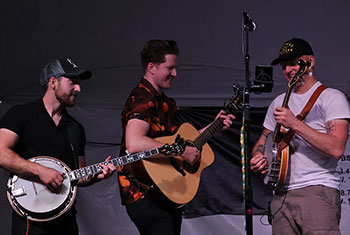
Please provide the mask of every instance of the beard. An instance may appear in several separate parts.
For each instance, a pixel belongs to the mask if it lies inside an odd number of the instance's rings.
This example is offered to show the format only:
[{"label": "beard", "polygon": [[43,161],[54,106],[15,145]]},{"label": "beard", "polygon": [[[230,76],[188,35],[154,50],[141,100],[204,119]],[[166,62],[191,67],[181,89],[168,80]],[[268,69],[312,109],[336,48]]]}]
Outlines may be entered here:
[{"label": "beard", "polygon": [[75,100],[76,94],[69,94],[57,91],[56,94],[56,98],[60,103],[62,105],[66,107],[73,107],[75,103]]}]

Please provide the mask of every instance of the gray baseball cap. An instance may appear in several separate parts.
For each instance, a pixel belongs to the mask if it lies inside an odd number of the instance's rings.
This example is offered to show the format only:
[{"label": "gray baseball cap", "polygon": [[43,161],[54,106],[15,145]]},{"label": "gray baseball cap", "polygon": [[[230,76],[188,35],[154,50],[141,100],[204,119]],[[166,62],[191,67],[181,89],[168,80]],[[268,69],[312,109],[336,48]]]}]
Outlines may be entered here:
[{"label": "gray baseball cap", "polygon": [[86,80],[90,78],[92,74],[89,70],[79,69],[75,62],[70,58],[65,58],[61,59],[55,59],[53,60],[45,66],[41,73],[40,78],[40,82],[42,86],[48,83],[50,77],[54,77],[57,78],[63,76],[69,78],[73,78],[78,77],[83,80]]}]

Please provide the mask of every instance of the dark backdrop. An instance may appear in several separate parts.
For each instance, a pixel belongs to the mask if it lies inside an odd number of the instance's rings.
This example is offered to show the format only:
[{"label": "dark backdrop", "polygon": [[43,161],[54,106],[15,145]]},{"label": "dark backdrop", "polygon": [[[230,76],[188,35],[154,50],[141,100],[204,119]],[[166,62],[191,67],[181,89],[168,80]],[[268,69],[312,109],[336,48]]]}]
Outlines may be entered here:
[{"label": "dark backdrop", "polygon": [[[320,1],[316,0],[287,2],[275,0],[269,1],[240,1],[222,0],[213,2],[196,0],[186,1],[154,0],[148,1],[134,0],[74,1],[60,0],[42,1],[38,0],[26,1],[13,0],[0,2],[0,110],[1,114],[12,105],[28,102],[40,97],[39,75],[42,67],[53,58],[71,56],[79,66],[91,69],[94,78],[82,84],[82,91],[76,105],[70,112],[85,125],[88,140],[87,155],[89,164],[101,161],[110,154],[117,156],[121,135],[120,111],[130,90],[139,80],[142,72],[139,60],[139,52],[147,40],[156,38],[177,40],[181,51],[179,61],[178,75],[171,90],[167,91],[168,95],[176,99],[181,108],[197,107],[192,111],[200,115],[207,110],[202,107],[221,107],[226,99],[233,97],[232,87],[234,83],[243,84],[245,76],[243,47],[242,16],[243,11],[247,11],[258,27],[249,34],[249,45],[251,80],[254,80],[255,65],[267,65],[277,56],[281,43],[293,37],[302,37],[309,41],[313,47],[316,58],[316,77],[328,86],[337,88],[349,95],[350,83],[347,75],[350,34],[348,28],[350,17],[348,13],[350,3],[346,1]],[[79,222],[82,234],[134,234],[136,231],[125,214],[124,208],[120,206],[116,175],[111,179],[90,187],[80,189],[77,204]],[[232,194],[233,202],[242,203],[240,177],[232,173],[240,173],[237,151],[237,129],[240,123],[236,123],[234,128],[210,143],[223,157],[226,177],[218,173],[219,161],[215,162],[210,168],[216,170],[210,173],[209,167],[204,178],[211,184],[235,178],[227,194],[220,195],[226,200],[210,204],[210,209],[217,205],[214,213],[241,213],[242,204],[238,208],[225,205]],[[274,87],[271,93],[251,94],[251,107],[266,107],[276,95],[286,90],[286,84],[277,65],[274,70]],[[8,234],[10,209],[4,192],[8,173],[0,169],[1,178],[0,207],[0,234]],[[203,208],[201,202],[194,201],[187,211],[197,215],[196,205]],[[211,186],[201,184],[205,198],[209,195]],[[268,197],[262,197],[264,202],[255,206],[263,208]],[[229,223],[221,233],[227,228],[233,228]],[[218,176],[221,181],[214,181]],[[192,116],[190,108],[188,116]],[[209,209],[203,213],[211,213]],[[260,132],[257,126],[256,133]]]}]

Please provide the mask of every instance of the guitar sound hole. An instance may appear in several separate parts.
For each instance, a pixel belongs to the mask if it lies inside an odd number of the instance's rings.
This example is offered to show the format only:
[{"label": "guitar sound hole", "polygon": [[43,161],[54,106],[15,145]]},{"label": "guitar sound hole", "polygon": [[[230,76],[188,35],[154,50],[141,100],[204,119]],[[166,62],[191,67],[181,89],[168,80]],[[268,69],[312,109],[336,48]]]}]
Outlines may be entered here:
[{"label": "guitar sound hole", "polygon": [[183,164],[183,168],[188,172],[192,174],[196,173],[198,171],[200,164],[200,160],[199,160],[194,164],[192,165],[184,161]]}]

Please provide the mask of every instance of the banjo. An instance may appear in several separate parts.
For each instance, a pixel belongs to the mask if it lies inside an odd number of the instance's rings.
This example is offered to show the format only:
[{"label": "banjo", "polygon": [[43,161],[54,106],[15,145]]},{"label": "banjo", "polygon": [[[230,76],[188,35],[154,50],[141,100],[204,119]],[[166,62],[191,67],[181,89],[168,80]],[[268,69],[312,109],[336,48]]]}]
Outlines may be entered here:
[{"label": "banjo", "polygon": [[54,193],[47,189],[45,185],[18,177],[17,175],[13,175],[8,179],[7,188],[8,186],[7,195],[10,204],[15,211],[24,218],[35,221],[48,221],[57,218],[69,210],[72,206],[76,197],[77,189],[76,181],[86,176],[100,173],[102,170],[101,164],[106,165],[110,163],[117,167],[154,156],[159,154],[170,155],[183,151],[184,145],[184,141],[181,137],[173,145],[166,144],[161,147],[145,151],[118,157],[82,168],[71,171],[71,169],[63,162],[53,157],[41,156],[31,158],[28,160],[56,170],[62,172],[64,179],[59,193]]},{"label": "banjo", "polygon": [[[264,183],[269,186],[275,191],[280,191],[283,187],[286,179],[289,166],[290,151],[289,146],[289,142],[293,136],[294,133],[290,131],[283,131],[281,124],[277,123],[275,129],[273,133],[268,135],[265,146],[265,150],[264,154],[268,162],[268,172],[264,179]],[[309,64],[303,61],[302,59],[297,62],[300,67],[298,71],[290,81],[289,80],[288,87],[281,107],[287,108],[289,100],[292,90],[295,86],[301,79],[301,78],[305,73]]]}]

